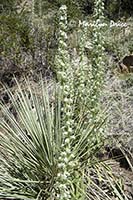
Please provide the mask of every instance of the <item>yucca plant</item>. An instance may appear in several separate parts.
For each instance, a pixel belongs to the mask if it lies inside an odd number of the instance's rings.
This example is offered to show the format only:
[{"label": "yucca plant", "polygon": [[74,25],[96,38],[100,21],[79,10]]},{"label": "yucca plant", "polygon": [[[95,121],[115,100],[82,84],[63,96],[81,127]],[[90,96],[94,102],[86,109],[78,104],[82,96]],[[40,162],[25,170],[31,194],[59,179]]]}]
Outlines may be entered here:
[{"label": "yucca plant", "polygon": [[[37,95],[36,91],[31,87],[29,80],[25,80],[28,89],[23,89],[17,81],[17,90],[14,95],[8,88],[6,89],[11,101],[12,106],[16,113],[14,116],[10,109],[1,102],[0,107],[3,116],[0,122],[0,198],[18,199],[49,200],[85,200],[88,196],[91,200],[91,193],[87,195],[87,189],[94,190],[89,184],[91,182],[87,176],[89,168],[93,167],[97,164],[96,153],[103,144],[103,139],[99,138],[103,132],[103,125],[105,122],[106,117],[102,111],[97,108],[98,96],[94,96],[98,92],[101,85],[101,77],[99,77],[98,73],[102,64],[101,60],[96,53],[97,62],[94,63],[96,68],[93,73],[93,87],[95,82],[94,77],[96,78],[96,88],[91,88],[92,96],[94,101],[91,101],[91,96],[88,96],[88,107],[86,105],[81,108],[75,99],[79,99],[83,102],[84,97],[87,98],[86,91],[90,89],[89,80],[86,86],[86,78],[84,81],[84,70],[87,66],[81,66],[84,46],[81,46],[80,63],[78,71],[79,75],[79,83],[78,88],[75,87],[74,80],[75,82],[74,72],[69,57],[67,49],[67,36],[66,32],[67,26],[67,21],[66,6],[62,6],[60,9],[59,36],[59,44],[58,53],[55,59],[58,83],[57,84],[53,83],[52,90],[52,94],[50,94],[48,86],[41,81],[40,95]],[[81,111],[83,107],[87,109],[82,113],[77,111]],[[91,120],[88,121],[88,117],[92,112]],[[95,197],[99,195],[100,187]],[[100,49],[102,54],[102,43]],[[85,86],[89,88],[83,90]],[[100,84],[97,84],[99,79]],[[104,196],[108,197],[105,193]],[[92,104],[89,103],[90,100]]]},{"label": "yucca plant", "polygon": [[[62,171],[65,163],[69,164],[69,176],[72,177],[70,182],[66,184],[66,191],[69,191],[74,179],[72,174],[77,170],[81,171],[85,160],[85,156],[87,155],[86,160],[93,155],[92,151],[96,144],[95,143],[88,146],[89,139],[94,137],[93,135],[94,129],[98,131],[102,124],[92,125],[87,126],[86,130],[84,130],[84,120],[82,119],[77,126],[76,130],[72,134],[79,138],[78,142],[73,139],[70,143],[70,149],[66,149],[66,151],[62,153],[62,146],[64,143],[64,135],[62,131],[62,119],[61,92],[56,88],[53,93],[55,101],[51,103],[47,88],[42,85],[41,97],[38,97],[35,92],[31,88],[28,81],[27,83],[29,96],[27,92],[22,90],[22,89],[18,83],[18,90],[15,96],[12,92],[8,91],[12,105],[17,112],[17,116],[13,115],[8,108],[1,103],[0,107],[3,114],[3,118],[0,122],[0,147],[0,198],[27,199],[58,199],[58,194],[60,189],[58,184],[59,180],[59,175]],[[60,161],[64,156],[64,161],[62,164]],[[63,179],[65,181],[65,174]],[[69,154],[71,149],[71,155]],[[30,96],[30,99],[27,97]]]},{"label": "yucca plant", "polygon": [[[60,20],[59,24],[60,28],[59,47],[59,53],[56,58],[57,73],[57,77],[59,81],[58,87],[53,92],[54,102],[51,102],[48,91],[42,83],[42,96],[38,97],[35,91],[32,90],[28,82],[27,82],[30,99],[28,98],[26,90],[24,92],[18,83],[18,91],[15,98],[13,94],[9,91],[10,99],[14,108],[17,113],[17,119],[15,118],[7,107],[1,104],[1,109],[5,118],[0,122],[1,134],[1,154],[0,197],[4,198],[25,199],[58,199],[62,200],[75,199],[85,199],[86,193],[86,187],[84,183],[84,174],[87,167],[93,163],[93,159],[101,144],[101,139],[98,143],[95,136],[101,128],[105,120],[102,116],[102,113],[97,113],[97,121],[89,123],[86,123],[87,110],[83,115],[77,116],[74,107],[78,105],[74,103],[74,83],[73,70],[69,58],[66,41],[67,37],[66,31],[67,25],[66,6],[62,6],[60,10]],[[80,88],[78,95],[82,92]],[[81,189],[85,193],[80,193]],[[83,101],[83,93],[81,94]]]}]

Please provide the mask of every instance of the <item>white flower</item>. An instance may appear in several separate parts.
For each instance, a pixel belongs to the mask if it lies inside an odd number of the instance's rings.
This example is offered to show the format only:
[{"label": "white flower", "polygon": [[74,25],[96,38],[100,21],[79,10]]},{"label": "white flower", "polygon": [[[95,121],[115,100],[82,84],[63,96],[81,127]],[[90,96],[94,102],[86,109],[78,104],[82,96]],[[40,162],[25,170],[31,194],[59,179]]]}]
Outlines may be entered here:
[{"label": "white flower", "polygon": [[75,155],[73,154],[71,154],[71,158],[75,158]]},{"label": "white flower", "polygon": [[71,112],[67,112],[66,114],[67,116],[71,116]]},{"label": "white flower", "polygon": [[68,163],[68,158],[66,156],[64,159],[65,164],[66,163]]},{"label": "white flower", "polygon": [[[66,174],[62,174],[62,177],[63,179],[67,179],[67,175]],[[65,185],[64,185],[65,186]],[[65,188],[65,187],[64,187]]]},{"label": "white flower", "polygon": [[61,177],[61,173],[58,173],[57,176],[60,177]]},{"label": "white flower", "polygon": [[70,143],[70,139],[68,137],[66,140],[65,138],[65,143]]},{"label": "white flower", "polygon": [[60,168],[65,167],[65,164],[63,163],[58,163],[58,167]]},{"label": "white flower", "polygon": [[61,156],[66,156],[68,154],[65,152],[61,152]]},{"label": "white flower", "polygon": [[71,152],[72,151],[68,148],[66,148],[66,151],[69,155]]},{"label": "white flower", "polygon": [[67,164],[71,167],[74,167],[75,165],[76,164],[72,161],[71,161]]},{"label": "white flower", "polygon": [[69,126],[71,123],[70,121],[67,121],[66,124],[67,125]]},{"label": "white flower", "polygon": [[75,139],[75,136],[73,135],[72,134],[71,139]]},{"label": "white flower", "polygon": [[69,103],[69,99],[67,98],[65,98],[64,101],[65,102],[67,103],[68,101]]},{"label": "white flower", "polygon": [[72,132],[72,128],[69,128],[68,131],[70,134]]},{"label": "white flower", "polygon": [[66,5],[62,5],[60,9],[61,10],[67,10],[67,6]]},{"label": "white flower", "polygon": [[64,131],[63,134],[64,135],[66,136],[67,134],[68,136],[68,132],[66,131]]}]

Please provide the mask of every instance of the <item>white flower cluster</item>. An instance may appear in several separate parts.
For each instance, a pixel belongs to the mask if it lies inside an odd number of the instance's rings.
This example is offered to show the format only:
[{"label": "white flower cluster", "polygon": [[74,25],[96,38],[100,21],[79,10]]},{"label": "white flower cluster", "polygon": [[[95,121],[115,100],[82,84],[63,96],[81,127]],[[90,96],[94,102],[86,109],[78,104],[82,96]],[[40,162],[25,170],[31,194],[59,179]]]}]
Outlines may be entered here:
[{"label": "white flower cluster", "polygon": [[104,9],[104,1],[102,0],[95,0],[95,9],[94,10],[96,20],[97,18],[97,23],[98,21],[101,25],[101,19],[102,21],[104,17],[103,13]]},{"label": "white flower cluster", "polygon": [[[88,103],[90,108],[89,119],[93,124],[95,120],[96,125],[97,123],[97,118],[99,117],[99,113],[101,109],[100,106],[100,97],[102,90],[102,89],[104,82],[105,67],[104,54],[104,28],[106,28],[100,25],[104,23],[104,15],[103,13],[104,9],[104,5],[103,0],[95,0],[95,23],[97,25],[93,27],[93,45],[92,56],[93,54],[92,63],[92,73],[90,79],[90,85],[89,83],[90,88],[89,90],[90,94],[88,96]],[[100,142],[99,139],[102,138],[103,135],[105,131],[105,127],[102,126],[98,131],[94,129],[95,141],[96,139],[99,143]],[[101,118],[101,125],[102,123],[103,115]],[[93,140],[92,143],[94,142]]]},{"label": "white flower cluster", "polygon": [[56,57],[56,61],[55,63],[57,67],[57,77],[59,81],[60,87],[62,91],[62,98],[63,102],[62,113],[62,129],[61,127],[63,142],[62,147],[58,163],[58,172],[56,186],[58,191],[57,199],[63,200],[67,200],[71,199],[71,197],[69,189],[69,179],[72,177],[70,176],[71,166],[75,164],[72,160],[71,145],[70,147],[71,142],[74,138],[73,131],[73,123],[74,123],[72,119],[73,117],[73,109],[72,111],[73,99],[74,92],[73,85],[73,71],[71,67],[70,61],[69,54],[67,50],[67,36],[66,32],[67,28],[67,11],[66,6],[62,6],[60,9],[59,28],[59,43],[58,54]]},{"label": "white flower cluster", "polygon": [[65,76],[70,64],[70,60],[69,55],[67,49],[67,36],[66,32],[67,26],[67,9],[65,5],[64,5],[60,8],[59,15],[59,24],[58,47],[58,52],[55,59],[55,64],[57,71],[57,77],[59,81],[64,81],[66,76]]},{"label": "white flower cluster", "polygon": [[97,25],[98,26],[94,26],[93,33],[93,53],[92,68],[92,72],[91,87],[90,100],[88,100],[92,102],[92,106],[95,116],[95,112],[96,114],[98,109],[99,97],[101,92],[101,88],[103,84],[104,78],[104,70],[105,66],[104,59],[104,39],[103,28],[101,25],[104,21],[104,14],[103,16],[104,5],[103,0],[98,0],[96,1],[95,2],[95,22]]},{"label": "white flower cluster", "polygon": [[[86,102],[88,113],[86,116],[86,123],[88,123],[92,124],[96,120],[100,108],[99,104],[100,96],[101,93],[104,80],[104,70],[105,66],[104,59],[104,30],[105,26],[101,26],[104,22],[104,14],[103,16],[104,5],[103,0],[95,0],[95,16],[94,14],[95,20],[93,28],[92,50],[90,58],[91,58],[91,64],[88,65],[88,62],[86,66],[81,64],[80,67],[81,70],[79,70],[80,96],[81,94],[83,99],[84,105]],[[84,33],[81,39],[81,43],[80,44],[81,48],[80,53],[81,51],[81,62],[83,59],[84,49],[85,43],[87,39],[87,29],[89,28],[89,24],[85,23],[81,23],[84,31]],[[96,136],[97,134],[97,130],[95,134]],[[101,134],[104,131],[100,131]]]},{"label": "white flower cluster", "polygon": [[79,61],[75,74],[75,91],[77,98],[78,96],[77,104],[78,104],[77,106],[79,110],[79,111],[76,112],[82,112],[82,110],[85,104],[86,92],[86,83],[88,71],[88,62],[87,58],[85,54],[85,47],[87,38],[88,30],[88,23],[85,21],[81,22],[80,20],[79,25],[78,37],[79,39]]},{"label": "white flower cluster", "polygon": [[80,58],[79,72],[78,77],[79,75],[79,97],[83,103],[84,100],[85,102],[86,90],[85,84],[86,80],[86,77],[88,69],[88,64],[86,60],[85,53],[85,46],[87,38],[88,27],[88,23],[85,21],[82,22],[82,27],[83,33],[81,33],[80,42],[80,56],[79,54]]},{"label": "white flower cluster", "polygon": [[[62,97],[63,106],[62,107],[62,120],[61,125],[62,139],[62,143],[60,155],[58,161],[58,172],[57,176],[56,189],[58,192],[57,199],[63,200],[67,200],[71,199],[70,185],[69,184],[72,178],[73,171],[78,164],[76,160],[74,155],[72,154],[71,145],[75,138],[74,131],[73,131],[76,124],[73,120],[74,115],[82,113],[82,107],[84,110],[86,105],[87,113],[86,123],[96,123],[97,118],[99,110],[99,99],[103,82],[104,70],[104,47],[103,26],[100,26],[104,19],[103,12],[104,5],[103,0],[95,0],[95,23],[98,25],[93,27],[93,33],[92,51],[91,55],[93,55],[92,61],[92,65],[88,65],[85,61],[85,44],[87,39],[88,31],[88,23],[84,22],[80,23],[80,29],[83,30],[79,32],[80,34],[80,44],[79,55],[80,59],[78,68],[74,71],[69,55],[67,48],[67,36],[66,32],[67,28],[67,10],[65,5],[60,8],[59,29],[59,40],[58,53],[55,59],[55,63],[57,68],[57,76],[60,86]],[[90,144],[95,142],[99,136],[99,132],[103,134],[103,129],[101,126],[101,130],[94,129],[94,137],[90,138]],[[78,100],[77,110],[73,107],[74,101],[74,93]],[[88,115],[88,110],[89,112],[89,118]]]}]

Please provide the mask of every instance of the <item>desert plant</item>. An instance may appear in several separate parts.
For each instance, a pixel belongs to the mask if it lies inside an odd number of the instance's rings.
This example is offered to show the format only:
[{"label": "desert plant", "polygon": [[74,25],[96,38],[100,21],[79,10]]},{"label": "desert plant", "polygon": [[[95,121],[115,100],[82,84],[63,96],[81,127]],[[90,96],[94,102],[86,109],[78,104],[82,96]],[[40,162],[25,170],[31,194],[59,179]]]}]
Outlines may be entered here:
[{"label": "desert plant", "polygon": [[[71,151],[70,144],[76,141],[78,142],[79,138],[79,134],[75,135],[73,130],[77,129],[80,120],[84,120],[84,125],[83,132],[86,132],[86,128],[89,126],[97,125],[97,121],[99,124],[99,118],[100,114],[98,110],[93,113],[92,119],[88,124],[88,112],[90,116],[91,109],[97,109],[93,106],[89,102],[93,96],[87,95],[90,90],[89,80],[86,78],[90,79],[89,75],[93,72],[91,71],[88,76],[88,72],[89,70],[87,64],[84,59],[85,58],[84,51],[85,42],[87,35],[87,23],[85,22],[82,23],[82,31],[80,31],[80,43],[79,58],[80,56],[79,65],[76,69],[73,65],[70,60],[67,47],[67,32],[66,34],[67,27],[67,23],[66,6],[62,6],[60,10],[59,34],[58,53],[56,56],[55,61],[57,73],[57,78],[59,82],[60,87],[63,93],[62,99],[64,107],[62,111],[62,115],[64,116],[63,121],[65,122],[62,130],[64,134],[64,138],[65,138],[62,152],[67,152],[69,149],[69,153],[65,153],[67,158],[70,154],[73,155]],[[79,177],[74,184],[75,189],[78,194],[78,199],[84,199],[83,194],[80,197],[80,193],[77,192],[79,186],[85,191],[85,186],[83,183],[84,179],[79,170],[75,175],[74,170],[71,176],[69,163],[64,163],[62,155],[61,158],[61,164],[64,165],[64,168],[68,175],[69,176],[65,175],[65,179],[67,178],[67,180],[63,180],[63,184],[61,184],[64,189],[60,195],[59,194],[59,199],[65,199],[71,198],[71,193],[67,197],[67,192],[64,191],[68,189],[67,188],[67,181],[72,182],[75,180],[75,177]],[[100,131],[95,130],[95,136],[90,138],[86,144],[90,147],[92,145],[93,152],[98,150],[103,140],[99,133],[103,130],[100,126]],[[87,154],[87,145],[84,150],[82,146],[82,154],[79,156],[83,156],[83,161],[79,160],[81,163],[84,162],[85,169],[87,165],[87,159],[90,155],[90,150]],[[98,52],[96,58],[98,67],[92,75],[100,74],[102,67],[100,65],[104,63],[99,63],[98,56]],[[100,87],[102,83],[99,80],[100,84],[95,86],[96,92],[95,90],[95,95],[97,95],[97,91]],[[101,116],[101,120],[100,124],[103,124],[105,122]],[[97,97],[93,102],[97,103],[98,99]],[[93,77],[93,83],[95,83],[95,77]],[[101,77],[97,77],[97,81],[101,78]],[[72,165],[75,166],[75,164],[73,161]],[[62,174],[66,174],[66,172],[62,172]],[[102,43],[100,48],[103,48]],[[98,34],[96,29],[95,33]],[[57,183],[60,185],[59,183],[61,180]],[[96,46],[96,44],[94,48],[98,46]]]},{"label": "desert plant", "polygon": [[[1,102],[0,106],[3,116],[0,122],[0,138],[1,142],[0,147],[0,198],[44,200],[42,199],[57,200],[85,200],[87,197],[92,198],[91,193],[87,195],[87,190],[91,181],[87,177],[88,169],[97,165],[96,153],[103,144],[103,134],[104,130],[103,126],[105,122],[106,117],[99,107],[100,91],[102,87],[104,74],[103,45],[102,30],[100,25],[103,18],[103,1],[101,0],[95,2],[96,26],[94,29],[94,44],[92,65],[92,69],[86,77],[85,71],[87,67],[83,62],[84,56],[84,44],[86,36],[86,23],[83,23],[84,32],[84,36],[80,43],[81,46],[79,67],[77,70],[79,77],[79,83],[75,86],[74,81],[76,80],[74,70],[68,53],[67,44],[67,10],[66,6],[61,6],[59,13],[59,34],[58,53],[55,59],[56,70],[58,83],[52,85],[52,95],[49,92],[48,85],[45,85],[41,79],[41,96],[37,95],[35,90],[31,87],[30,82],[26,79],[27,90],[23,89],[17,81],[17,90],[15,95],[7,88],[7,92],[16,114],[14,115],[8,107]],[[104,191],[99,198],[101,190],[94,182],[93,187],[88,189],[95,192],[95,196],[99,199],[103,197],[109,197]],[[82,110],[83,106],[75,101],[75,98],[83,103],[85,97],[84,113],[78,112]],[[114,184],[112,188],[114,189]]]},{"label": "desert plant", "polygon": [[75,126],[75,119],[77,116],[73,112],[75,106],[73,102],[74,95],[73,92],[73,72],[69,60],[69,56],[66,49],[66,42],[63,40],[67,38],[65,32],[66,27],[64,25],[66,22],[66,7],[62,6],[60,10],[61,15],[60,28],[61,26],[60,33],[59,48],[59,54],[56,59],[57,71],[59,82],[58,88],[53,94],[55,101],[51,103],[49,97],[47,89],[42,85],[42,95],[41,99],[35,95],[27,81],[27,85],[29,85],[28,89],[31,98],[29,99],[26,92],[22,90],[19,84],[18,85],[17,100],[10,91],[8,92],[13,106],[17,113],[17,119],[12,114],[7,107],[1,104],[1,109],[5,117],[0,123],[1,133],[1,175],[0,196],[3,198],[28,199],[50,199],[54,198],[59,199],[84,199],[83,195],[79,191],[79,187],[83,189],[85,188],[84,181],[84,175],[81,176],[81,170],[85,170],[88,162],[90,164],[89,158],[93,159],[94,154],[99,148],[100,143],[96,143],[95,139],[94,132],[98,132],[105,120],[101,121],[101,113],[95,124],[92,123],[86,124],[84,117],[80,117]]},{"label": "desert plant", "polygon": [[[0,197],[3,198],[26,199],[47,199],[58,198],[58,193],[62,195],[60,192],[61,188],[65,192],[64,197],[60,199],[70,198],[66,194],[70,193],[70,189],[72,181],[68,182],[67,177],[73,177],[73,173],[78,169],[80,172],[80,164],[82,166],[85,160],[85,155],[88,155],[86,159],[93,156],[91,150],[95,147],[95,143],[88,146],[89,139],[93,137],[93,133],[94,129],[100,130],[101,122],[95,126],[87,126],[86,130],[84,130],[84,122],[82,119],[77,126],[76,130],[73,130],[73,134],[79,137],[78,143],[73,137],[69,143],[65,133],[63,130],[64,124],[62,121],[61,91],[55,92],[55,103],[50,103],[47,89],[43,86],[42,89],[42,97],[37,97],[36,94],[32,91],[30,85],[28,88],[30,99],[28,97],[27,92],[22,90],[18,83],[18,91],[15,96],[9,91],[8,92],[13,106],[17,113],[17,118],[11,113],[7,107],[1,104],[1,110],[5,119],[1,119],[0,126],[1,131],[0,135],[1,143],[0,158],[1,162],[0,175]],[[66,140],[66,144],[70,144],[64,147],[64,140]],[[68,174],[66,166],[69,167]]]}]

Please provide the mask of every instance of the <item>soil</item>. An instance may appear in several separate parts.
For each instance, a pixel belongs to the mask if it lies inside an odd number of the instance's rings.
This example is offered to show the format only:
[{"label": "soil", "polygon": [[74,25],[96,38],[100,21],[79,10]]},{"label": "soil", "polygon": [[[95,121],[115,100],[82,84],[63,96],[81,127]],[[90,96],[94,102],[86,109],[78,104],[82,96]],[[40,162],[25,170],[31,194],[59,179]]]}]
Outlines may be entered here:
[{"label": "soil", "polygon": [[[128,198],[128,200],[132,200],[133,198],[133,174],[132,170],[133,170],[130,165],[130,163],[131,161],[132,167],[133,165],[133,157],[131,158],[128,154],[128,152],[125,152],[127,157],[126,159],[125,154],[123,154],[123,150],[122,152],[120,148],[119,148],[111,146],[106,146],[104,151],[105,152],[100,155],[99,156],[102,161],[106,160],[105,161],[106,164],[111,167],[112,171],[112,172],[115,176],[123,181],[123,189],[125,193]],[[129,158],[130,161],[129,163],[127,158]]]}]

